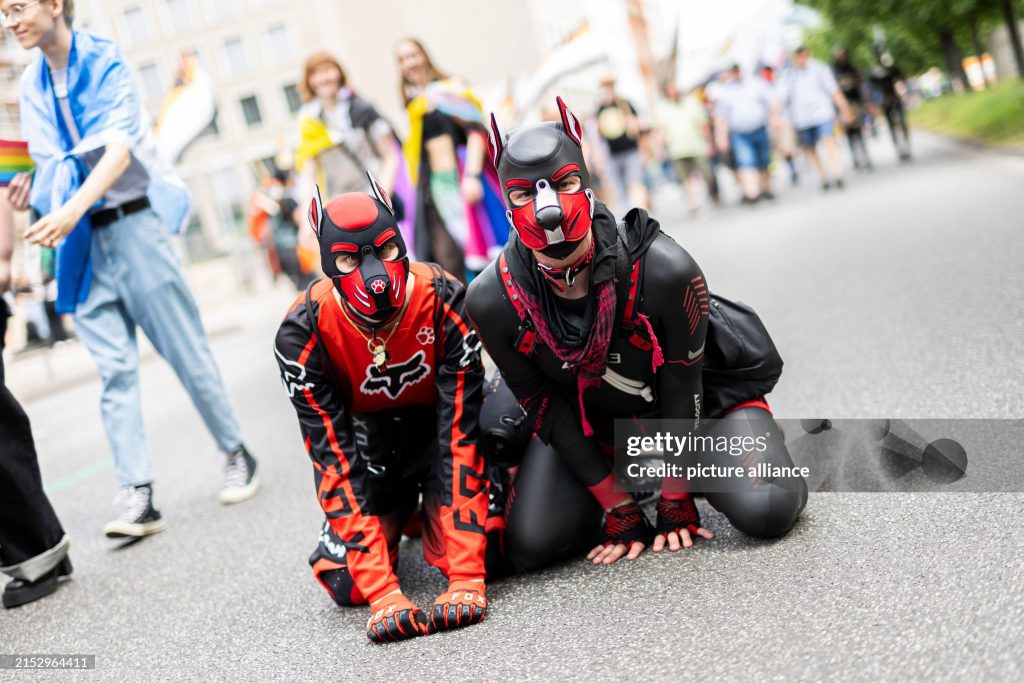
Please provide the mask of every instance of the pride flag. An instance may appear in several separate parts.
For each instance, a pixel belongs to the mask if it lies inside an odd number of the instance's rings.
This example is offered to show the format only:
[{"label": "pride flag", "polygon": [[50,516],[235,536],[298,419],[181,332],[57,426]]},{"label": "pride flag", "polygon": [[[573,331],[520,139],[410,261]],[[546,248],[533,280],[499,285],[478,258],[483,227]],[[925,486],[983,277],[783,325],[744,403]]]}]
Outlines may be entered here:
[{"label": "pride flag", "polygon": [[17,173],[26,172],[32,172],[34,165],[28,151],[28,145],[27,141],[9,140],[0,140],[0,187],[6,187]]}]

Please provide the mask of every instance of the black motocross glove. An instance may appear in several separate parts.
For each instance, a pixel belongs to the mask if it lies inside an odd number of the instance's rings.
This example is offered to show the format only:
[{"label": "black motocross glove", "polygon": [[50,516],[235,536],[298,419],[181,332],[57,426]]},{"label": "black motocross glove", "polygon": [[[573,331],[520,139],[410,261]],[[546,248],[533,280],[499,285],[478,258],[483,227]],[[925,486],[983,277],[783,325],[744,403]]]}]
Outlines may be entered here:
[{"label": "black motocross glove", "polygon": [[614,508],[606,513],[602,533],[604,546],[623,544],[629,547],[636,541],[649,546],[653,540],[655,533],[639,504],[633,502]]},{"label": "black motocross glove", "polygon": [[431,632],[459,628],[479,623],[485,618],[487,609],[487,601],[485,595],[486,586],[483,582],[465,581],[452,581],[449,586],[447,591],[436,599],[431,612],[430,623]]},{"label": "black motocross glove", "polygon": [[393,593],[382,598],[371,604],[371,615],[368,621],[366,630],[368,638],[375,643],[384,643],[398,641],[426,634],[428,630],[426,619],[419,609],[401,593]]},{"label": "black motocross glove", "polygon": [[695,536],[697,531],[701,526],[699,513],[692,497],[688,495],[681,499],[667,499],[661,496],[656,505],[657,517],[655,530],[660,534],[667,534],[685,529]]}]

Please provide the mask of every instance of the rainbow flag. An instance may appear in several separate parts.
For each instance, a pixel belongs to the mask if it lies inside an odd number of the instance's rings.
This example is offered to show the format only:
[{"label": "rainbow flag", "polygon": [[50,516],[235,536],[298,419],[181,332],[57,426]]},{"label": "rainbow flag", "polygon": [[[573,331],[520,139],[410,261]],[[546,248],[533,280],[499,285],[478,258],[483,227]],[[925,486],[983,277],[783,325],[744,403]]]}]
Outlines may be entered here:
[{"label": "rainbow flag", "polygon": [[11,140],[0,140],[0,187],[6,187],[17,173],[30,172],[34,169],[34,164],[28,152],[28,145],[27,141]]}]

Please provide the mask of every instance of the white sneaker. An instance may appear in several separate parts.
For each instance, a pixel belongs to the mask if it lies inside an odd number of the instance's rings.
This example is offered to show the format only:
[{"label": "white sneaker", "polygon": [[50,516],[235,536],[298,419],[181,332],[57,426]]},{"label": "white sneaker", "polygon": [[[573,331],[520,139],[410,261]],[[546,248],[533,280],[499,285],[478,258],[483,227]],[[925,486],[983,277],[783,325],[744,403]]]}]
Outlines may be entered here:
[{"label": "white sneaker", "polygon": [[142,537],[162,531],[167,527],[161,515],[152,505],[152,488],[150,484],[134,487],[123,487],[115,498],[114,504],[122,508],[121,514],[114,520],[105,524],[103,530],[105,535],[110,538],[131,537]]},{"label": "white sneaker", "polygon": [[219,495],[219,502],[226,505],[242,502],[254,496],[258,491],[260,485],[257,462],[244,446],[240,445],[236,450],[228,454],[224,482]]}]

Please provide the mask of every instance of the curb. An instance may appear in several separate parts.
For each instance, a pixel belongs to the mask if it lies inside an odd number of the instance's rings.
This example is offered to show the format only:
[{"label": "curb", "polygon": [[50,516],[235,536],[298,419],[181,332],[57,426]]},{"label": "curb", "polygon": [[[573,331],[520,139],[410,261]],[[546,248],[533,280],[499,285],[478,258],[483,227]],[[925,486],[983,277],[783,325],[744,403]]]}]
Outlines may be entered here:
[{"label": "curb", "polygon": [[[68,389],[99,380],[99,376],[95,364],[82,365],[80,371],[65,374],[44,384],[39,384],[34,388],[25,388],[11,389],[22,404],[35,400],[41,399]],[[214,339],[218,337],[241,329],[242,325],[237,321],[217,327],[211,327],[206,330],[207,339]],[[160,357],[153,347],[147,344],[144,348],[139,350],[139,368]],[[74,339],[71,343],[81,345],[80,341]],[[25,360],[38,360],[36,358]]]},{"label": "curb", "polygon": [[1024,158],[1024,146],[1012,145],[1001,145],[987,142],[974,138],[968,138],[917,125],[911,125],[914,130],[932,135],[959,146],[976,151],[989,152],[1007,156]]}]

